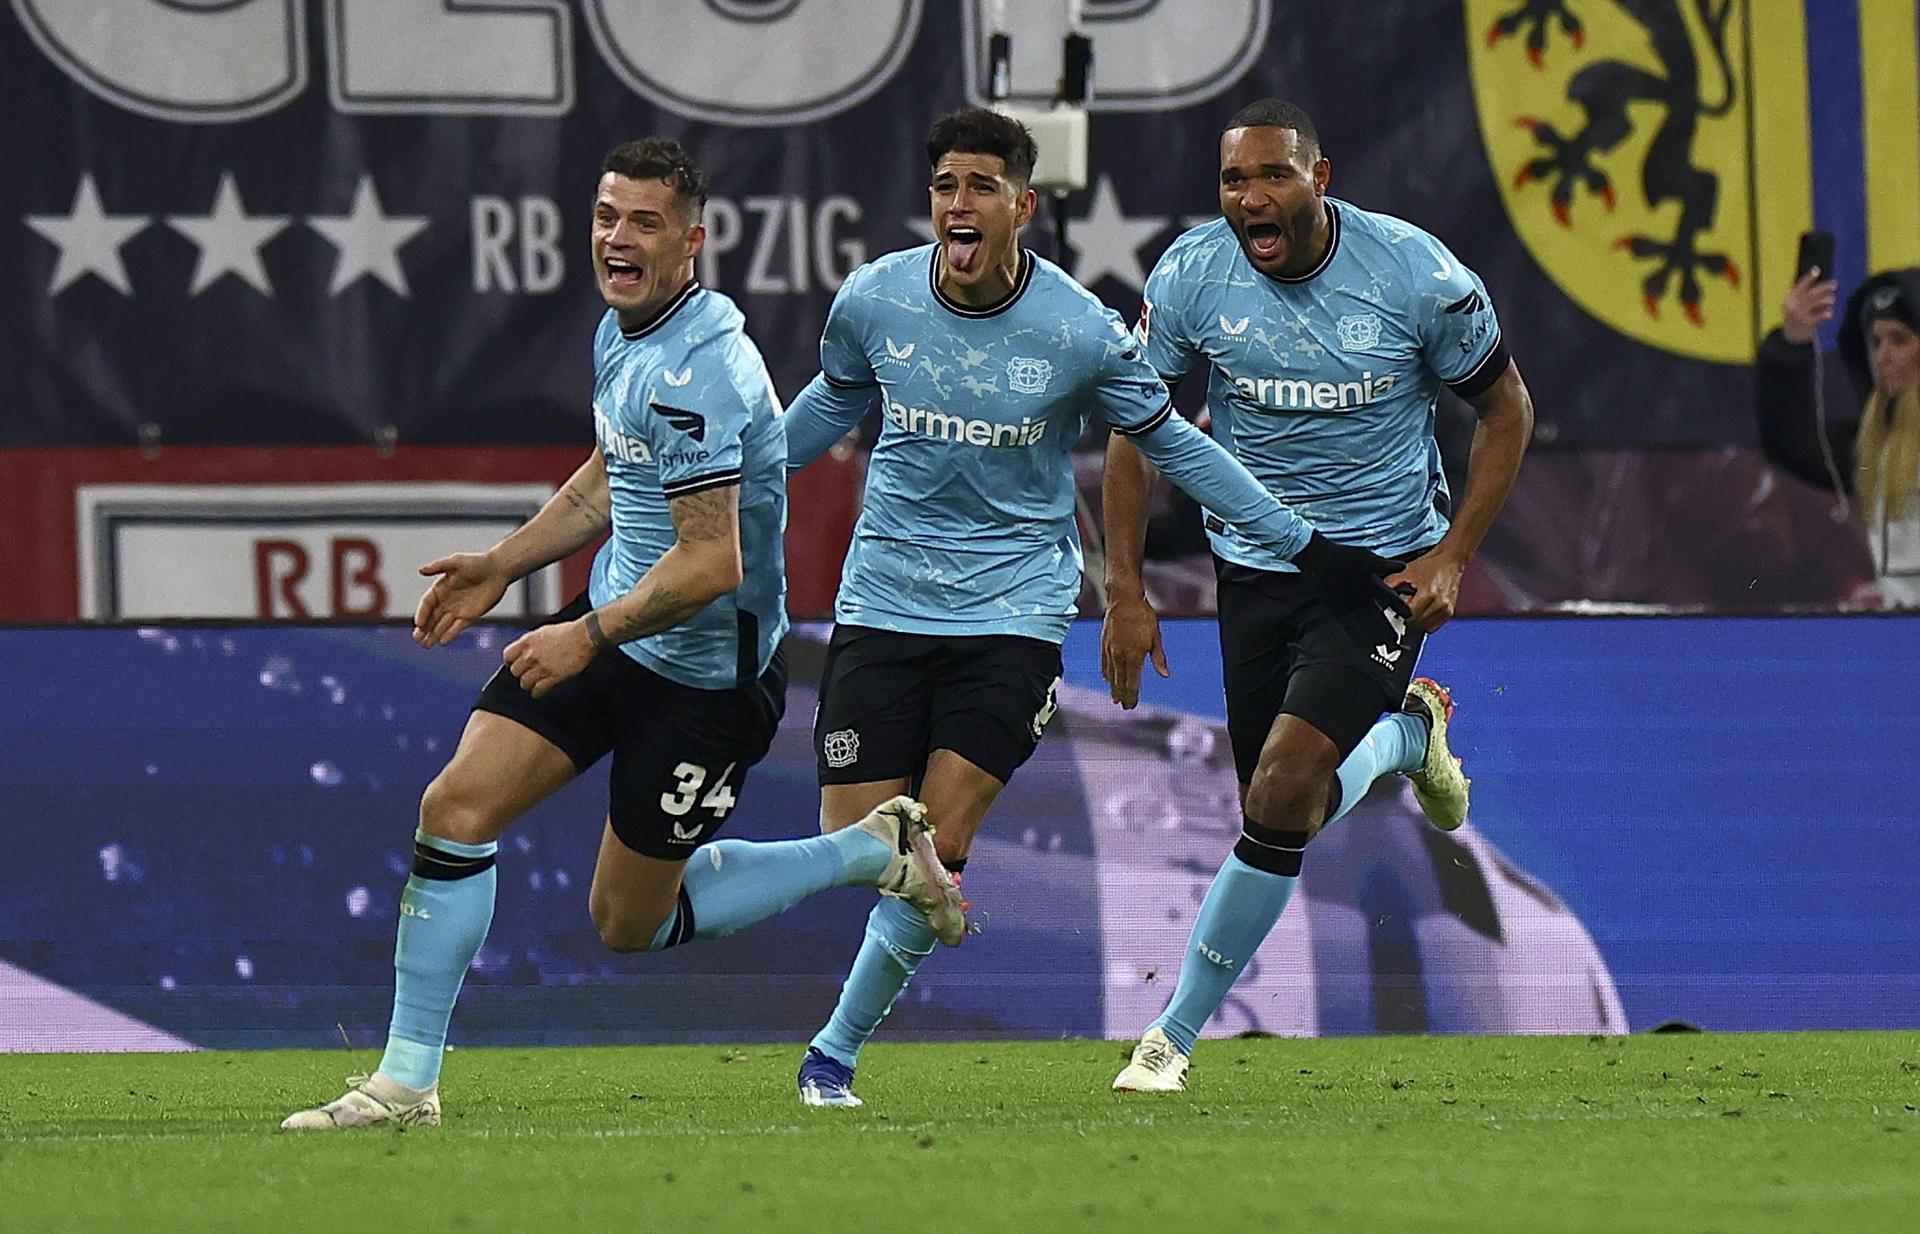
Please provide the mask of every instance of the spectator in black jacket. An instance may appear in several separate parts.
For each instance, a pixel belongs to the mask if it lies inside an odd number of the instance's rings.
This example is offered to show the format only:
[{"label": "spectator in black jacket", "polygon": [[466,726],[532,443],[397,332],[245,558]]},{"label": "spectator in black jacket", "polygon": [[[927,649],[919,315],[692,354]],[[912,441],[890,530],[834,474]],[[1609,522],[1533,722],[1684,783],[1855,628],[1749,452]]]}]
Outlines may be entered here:
[{"label": "spectator in black jacket", "polygon": [[1920,317],[1920,267],[1877,273],[1851,295],[1842,314],[1838,350],[1844,383],[1823,379],[1814,331],[1834,315],[1837,285],[1817,269],[1794,283],[1783,302],[1783,324],[1765,338],[1756,357],[1754,402],[1764,457],[1805,482],[1849,496],[1867,537],[1884,602],[1891,607],[1920,607]]}]

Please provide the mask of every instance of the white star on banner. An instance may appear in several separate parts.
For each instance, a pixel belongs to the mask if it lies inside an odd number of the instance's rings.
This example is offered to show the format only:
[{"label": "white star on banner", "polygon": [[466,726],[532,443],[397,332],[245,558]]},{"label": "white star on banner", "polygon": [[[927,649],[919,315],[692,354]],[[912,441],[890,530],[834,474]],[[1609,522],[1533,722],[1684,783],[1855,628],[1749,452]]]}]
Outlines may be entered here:
[{"label": "white star on banner", "polygon": [[410,297],[409,287],[398,257],[398,249],[430,225],[426,216],[390,216],[383,213],[371,175],[363,175],[357,185],[349,213],[344,216],[313,216],[304,221],[339,250],[329,290],[335,296],[363,276],[371,275],[404,299]]},{"label": "white star on banner", "polygon": [[1084,218],[1068,222],[1068,246],[1075,253],[1074,276],[1081,285],[1092,289],[1103,277],[1112,277],[1137,293],[1144,290],[1146,274],[1138,257],[1138,249],[1166,229],[1171,220],[1163,216],[1132,218],[1122,212],[1110,178],[1104,175],[1098,180],[1089,212]]},{"label": "white star on banner", "polygon": [[261,260],[260,248],[290,224],[289,218],[273,216],[249,216],[245,212],[234,177],[229,171],[221,176],[210,214],[198,216],[166,216],[168,226],[194,242],[200,250],[190,285],[190,294],[196,295],[229,272],[264,295],[272,296],[272,287]]},{"label": "white star on banner", "polygon": [[90,273],[127,297],[133,295],[131,282],[120,256],[120,248],[152,222],[148,216],[115,216],[106,214],[91,173],[82,173],[69,214],[24,216],[24,222],[38,234],[58,247],[60,252],[47,294],[50,298]]}]

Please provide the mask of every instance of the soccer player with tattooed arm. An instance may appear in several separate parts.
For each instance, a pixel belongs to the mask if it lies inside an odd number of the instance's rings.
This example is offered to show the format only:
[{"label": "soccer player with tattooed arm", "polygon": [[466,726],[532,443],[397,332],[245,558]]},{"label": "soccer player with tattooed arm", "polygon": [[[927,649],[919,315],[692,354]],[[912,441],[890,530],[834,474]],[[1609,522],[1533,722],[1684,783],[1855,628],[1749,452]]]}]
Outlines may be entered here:
[{"label": "soccer player with tattooed arm", "polygon": [[504,649],[504,665],[482,689],[454,755],[421,799],[411,875],[399,899],[393,1018],[379,1068],[332,1102],[287,1116],[284,1130],[439,1124],[439,1081],[451,1009],[494,916],[497,842],[517,818],[611,752],[610,800],[587,907],[604,943],[615,951],[650,951],[730,934],[832,886],[872,885],[925,913],[958,912],[958,895],[939,866],[922,806],[901,796],[876,801],[845,831],[781,842],[714,841],[753,765],[765,756],[785,707],[786,669],[778,647],[787,627],[783,547],[786,454],[778,398],[734,303],[694,281],[706,179],[676,141],[652,139],[617,146],[605,160],[594,203],[591,258],[606,310],[594,338],[593,454],[532,520],[485,553],[454,554],[421,568],[435,579],[415,614],[415,638],[424,648],[445,645],[493,609],[513,582],[612,533],[595,557],[588,592]]},{"label": "soccer player with tattooed arm", "polygon": [[[1428,232],[1327,196],[1331,169],[1308,114],[1283,100],[1262,100],[1236,112],[1222,133],[1218,193],[1223,217],[1181,235],[1152,271],[1136,333],[1149,363],[1169,385],[1205,368],[1212,436],[1268,488],[1328,534],[1396,561],[1387,577],[1335,588],[1214,517],[1206,519],[1218,580],[1218,622],[1229,734],[1240,786],[1243,832],[1200,905],[1173,997],[1113,1084],[1120,1091],[1182,1091],[1196,1037],[1279,918],[1294,889],[1306,845],[1321,828],[1354,808],[1378,776],[1403,772],[1433,824],[1456,829],[1467,817],[1469,783],[1447,744],[1453,701],[1439,683],[1413,675],[1425,638],[1452,617],[1463,573],[1511,490],[1532,429],[1532,405],[1482,282]],[[1135,706],[1144,658],[1168,675],[1157,618],[1141,584],[1148,460],[1124,435],[1111,441],[1103,480],[1108,562],[1102,665],[1116,703]],[[1453,509],[1432,428],[1441,385],[1473,404],[1478,416],[1465,497]]]}]

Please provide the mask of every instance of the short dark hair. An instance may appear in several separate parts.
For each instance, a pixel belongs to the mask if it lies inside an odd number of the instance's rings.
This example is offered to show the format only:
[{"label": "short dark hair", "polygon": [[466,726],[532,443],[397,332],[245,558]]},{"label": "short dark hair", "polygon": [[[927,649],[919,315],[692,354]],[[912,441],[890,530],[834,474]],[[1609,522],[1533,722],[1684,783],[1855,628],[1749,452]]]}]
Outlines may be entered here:
[{"label": "short dark hair", "polygon": [[926,147],[930,167],[937,167],[941,158],[950,153],[973,153],[1000,157],[1009,176],[1023,183],[1030,180],[1037,157],[1037,148],[1030,132],[1020,121],[986,108],[969,107],[951,112],[939,118],[928,133]]},{"label": "short dark hair", "polygon": [[1264,127],[1287,128],[1295,131],[1303,148],[1319,154],[1321,145],[1314,122],[1304,109],[1293,103],[1277,98],[1265,98],[1243,106],[1230,117],[1223,132],[1241,128]]},{"label": "short dark hair", "polygon": [[649,137],[625,142],[613,148],[604,158],[601,171],[636,180],[664,180],[673,184],[677,203],[688,218],[698,221],[708,195],[707,178],[680,143],[672,138]]}]

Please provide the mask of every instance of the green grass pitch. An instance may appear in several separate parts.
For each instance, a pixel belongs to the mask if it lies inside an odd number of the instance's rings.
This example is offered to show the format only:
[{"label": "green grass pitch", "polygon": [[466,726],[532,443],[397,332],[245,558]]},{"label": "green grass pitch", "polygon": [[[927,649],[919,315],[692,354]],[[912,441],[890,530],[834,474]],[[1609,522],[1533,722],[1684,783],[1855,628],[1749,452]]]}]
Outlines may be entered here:
[{"label": "green grass pitch", "polygon": [[334,1096],[362,1054],[299,1052],[0,1057],[0,1231],[592,1231],[916,1231],[1463,1231],[1903,1231],[1920,1230],[1920,1033],[1203,1042],[1191,1094],[1149,1098],[1106,1091],[1126,1049],[1111,1042],[872,1046],[862,1060],[862,1111],[802,1110],[792,1092],[797,1046],[459,1050],[450,1056],[441,1129],[293,1135],[274,1130],[284,1112]]}]

